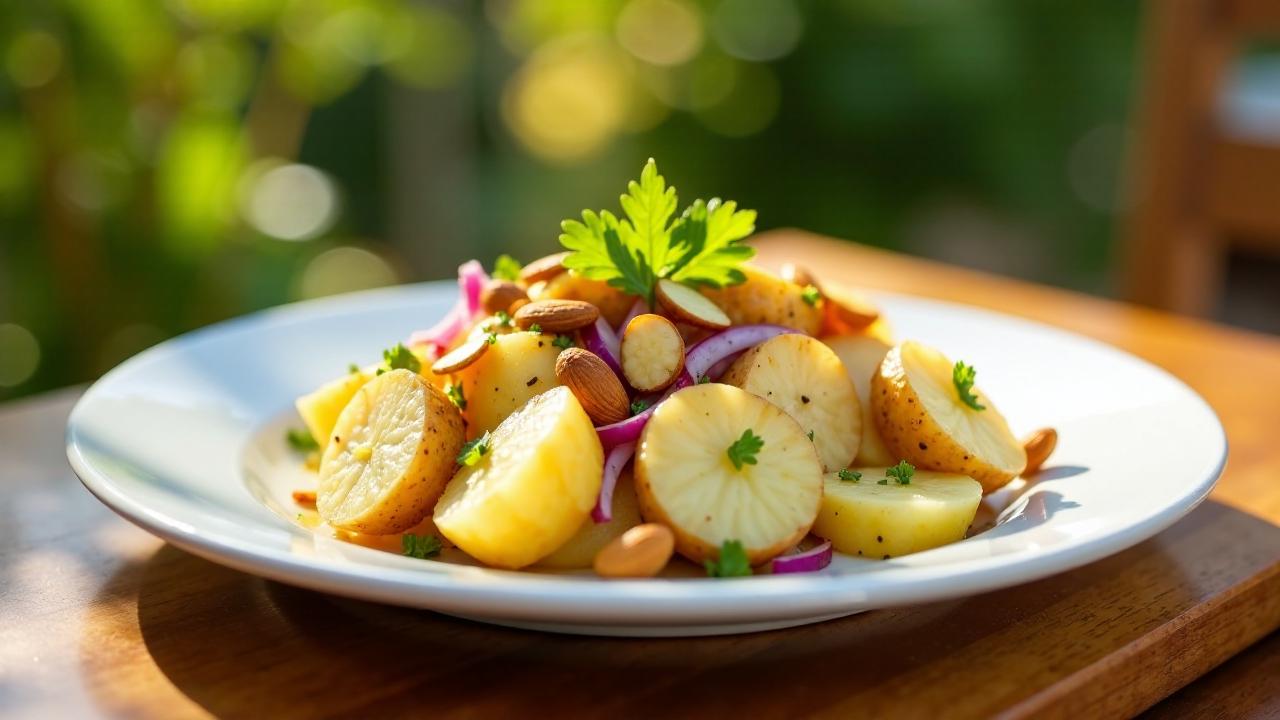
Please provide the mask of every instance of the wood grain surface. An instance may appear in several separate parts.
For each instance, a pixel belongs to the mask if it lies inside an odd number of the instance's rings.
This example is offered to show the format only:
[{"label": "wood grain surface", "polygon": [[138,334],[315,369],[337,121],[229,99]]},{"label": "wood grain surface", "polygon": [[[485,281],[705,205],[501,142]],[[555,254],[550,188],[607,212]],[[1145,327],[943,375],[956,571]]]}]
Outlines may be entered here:
[{"label": "wood grain surface", "polygon": [[1227,472],[1211,499],[1164,533],[1130,550],[1069,573],[1003,591],[916,607],[879,611],[804,628],[724,638],[664,640],[595,639],[502,629],[427,613],[331,597],[237,573],[172,548],[115,517],[80,487],[63,460],[62,428],[75,391],[0,407],[0,714],[7,717],[605,717],[1027,717],[1124,717],[1151,707],[1157,717],[1239,717],[1276,710],[1280,637],[1266,641],[1215,671],[1215,667],[1280,626],[1280,451],[1273,434],[1280,425],[1280,341],[796,233],[775,233],[761,241],[764,264],[795,258],[832,280],[972,303],[1051,323],[1106,340],[1168,368],[1203,394],[1222,416],[1232,448]]}]

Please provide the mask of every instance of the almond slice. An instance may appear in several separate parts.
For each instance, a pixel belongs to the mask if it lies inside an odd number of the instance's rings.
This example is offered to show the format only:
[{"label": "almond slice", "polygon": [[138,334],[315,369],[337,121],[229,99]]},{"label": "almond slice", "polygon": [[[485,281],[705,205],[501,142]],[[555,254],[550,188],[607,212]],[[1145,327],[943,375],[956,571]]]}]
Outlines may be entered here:
[{"label": "almond slice", "polygon": [[599,316],[599,309],[594,305],[587,302],[571,300],[537,300],[524,305],[517,310],[514,319],[519,327],[526,330],[537,324],[544,333],[561,333],[573,331],[593,324]]},{"label": "almond slice", "polygon": [[683,368],[685,351],[684,341],[678,329],[667,318],[646,312],[635,317],[626,326],[621,342],[620,357],[623,373],[633,388],[643,392],[653,392],[667,387],[677,378]]},{"label": "almond slice", "polygon": [[527,285],[551,279],[566,271],[563,262],[569,253],[562,252],[543,257],[533,261],[523,267],[520,273],[520,280]]},{"label": "almond slice", "polygon": [[570,389],[588,415],[596,425],[611,424],[626,419],[631,414],[628,396],[618,377],[599,356],[580,348],[568,348],[558,355],[555,368],[558,381]]},{"label": "almond slice", "polygon": [[695,290],[674,281],[664,279],[657,282],[656,295],[663,308],[675,316],[675,320],[711,329],[722,329],[731,326],[731,319],[716,304]]},{"label": "almond slice", "polygon": [[464,342],[434,362],[431,367],[432,372],[437,375],[444,375],[456,372],[476,362],[488,349],[490,345],[488,334],[474,334]]},{"label": "almond slice", "polygon": [[1029,477],[1037,473],[1055,449],[1058,438],[1056,430],[1052,428],[1044,428],[1037,431],[1027,438],[1023,443],[1027,458],[1026,466],[1021,474],[1025,477]]},{"label": "almond slice", "polygon": [[499,312],[510,312],[511,305],[520,300],[527,300],[528,297],[524,289],[512,282],[497,280],[490,280],[483,289],[480,296],[481,304],[487,314],[493,315]]}]

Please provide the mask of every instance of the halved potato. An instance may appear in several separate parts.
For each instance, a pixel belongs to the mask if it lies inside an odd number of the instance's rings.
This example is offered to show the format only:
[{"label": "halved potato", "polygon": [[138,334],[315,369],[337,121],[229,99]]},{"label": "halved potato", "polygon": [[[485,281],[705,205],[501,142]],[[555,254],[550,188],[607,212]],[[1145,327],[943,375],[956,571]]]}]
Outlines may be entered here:
[{"label": "halved potato", "polygon": [[465,402],[463,416],[467,423],[467,437],[474,438],[494,429],[508,416],[522,406],[531,398],[559,385],[555,370],[560,348],[554,345],[553,336],[521,331],[496,336],[495,341],[478,359],[452,376],[452,381],[461,388]]},{"label": "halved potato", "polygon": [[703,289],[703,293],[720,307],[729,317],[735,325],[764,323],[781,325],[793,328],[810,335],[817,336],[822,327],[823,315],[820,302],[812,304],[805,300],[805,287],[784,280],[777,276],[756,267],[747,266],[742,268],[747,278],[743,284],[717,289]]},{"label": "halved potato", "polygon": [[864,335],[828,336],[823,340],[840,359],[859,397],[862,417],[862,436],[853,464],[860,466],[888,466],[899,460],[891,454],[881,438],[873,417],[870,396],[871,377],[877,372],[884,357],[890,349],[890,345],[878,339]]},{"label": "halved potato", "polygon": [[597,553],[612,540],[643,521],[640,514],[635,492],[632,471],[627,468],[620,476],[614,490],[611,521],[597,524],[591,517],[587,518],[571,538],[549,555],[539,561],[537,566],[558,569],[575,569],[590,568]]}]

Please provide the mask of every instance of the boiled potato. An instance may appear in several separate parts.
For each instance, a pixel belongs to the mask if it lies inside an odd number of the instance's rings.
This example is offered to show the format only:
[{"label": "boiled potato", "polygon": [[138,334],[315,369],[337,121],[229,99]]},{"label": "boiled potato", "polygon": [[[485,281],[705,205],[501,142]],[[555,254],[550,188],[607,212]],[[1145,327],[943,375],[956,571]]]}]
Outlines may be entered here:
[{"label": "boiled potato", "polygon": [[339,416],[331,434],[331,441],[322,456],[317,486],[316,507],[321,517],[335,528],[367,534],[388,534],[402,532],[421,522],[428,515],[452,475],[464,433],[460,413],[441,391],[410,370],[398,369],[379,375],[358,389]]},{"label": "boiled potato", "polygon": [[813,534],[831,540],[835,550],[850,555],[886,559],[933,548],[963,539],[982,498],[981,484],[966,476],[916,470],[911,476],[908,485],[886,476],[886,468],[862,468],[860,480],[841,479],[837,473],[826,475],[822,505],[812,530]]},{"label": "boiled potato", "polygon": [[975,386],[972,391],[982,409],[976,409],[963,402],[953,379],[953,363],[939,351],[914,341],[907,341],[893,348],[887,353],[871,383],[871,399],[876,425],[891,455],[924,469],[968,475],[981,483],[985,492],[991,492],[1007,483],[1022,471],[1026,463],[1026,452],[989,398]]},{"label": "boiled potato", "polygon": [[704,289],[702,293],[714,301],[730,318],[734,325],[766,323],[787,326],[813,336],[818,335],[823,323],[823,313],[818,304],[811,305],[804,299],[805,288],[756,267],[747,266],[743,268],[747,278],[743,284],[717,289]]},{"label": "boiled potato", "polygon": [[881,362],[891,346],[876,338],[863,335],[828,336],[824,341],[840,359],[861,401],[862,435],[854,464],[860,466],[886,466],[896,463],[899,458],[893,457],[885,445],[874,422],[869,392],[872,376],[877,372]]},{"label": "boiled potato", "polygon": [[619,478],[613,494],[612,519],[605,523],[596,523],[590,516],[585,520],[576,534],[556,550],[537,563],[541,567],[560,569],[572,569],[591,568],[596,554],[606,545],[629,529],[643,522],[635,495],[633,479],[631,469],[626,469]]},{"label": "boiled potato", "polygon": [[559,384],[555,372],[555,362],[561,350],[553,344],[554,336],[522,331],[497,336],[495,342],[473,363],[454,374],[451,381],[461,388],[465,402],[463,416],[467,423],[467,437],[474,438],[494,429],[507,417],[521,407],[531,398]]},{"label": "boiled potato", "polygon": [[570,389],[561,385],[535,397],[502,421],[490,436],[486,450],[474,464],[463,466],[449,483],[434,512],[435,525],[444,536],[469,555],[491,566],[513,569],[523,568],[551,554],[579,531],[594,506],[602,484],[604,453],[592,422]]},{"label": "boiled potato", "polygon": [[559,299],[584,301],[595,305],[611,327],[617,327],[628,314],[636,299],[602,281],[587,279],[567,270],[548,280],[530,285],[528,293],[531,300]]},{"label": "boiled potato", "polygon": [[[295,405],[305,425],[322,450],[329,444],[331,432],[339,415],[351,399],[363,385],[376,376],[379,365],[375,364],[349,373],[327,383],[316,390],[297,399]],[[412,352],[422,363],[422,376],[436,385],[428,367],[431,361],[425,349],[414,348]]]}]

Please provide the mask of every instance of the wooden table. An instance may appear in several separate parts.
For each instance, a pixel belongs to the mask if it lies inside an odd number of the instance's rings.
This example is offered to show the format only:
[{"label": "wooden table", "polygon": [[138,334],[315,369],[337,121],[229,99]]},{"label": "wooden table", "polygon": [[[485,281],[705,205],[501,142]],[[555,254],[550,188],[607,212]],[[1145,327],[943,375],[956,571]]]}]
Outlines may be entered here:
[{"label": "wooden table", "polygon": [[426,613],[330,597],[236,573],[168,546],[114,516],[78,485],[63,457],[62,428],[77,391],[57,393],[0,408],[0,715],[48,718],[90,715],[163,717],[396,716],[792,717],[810,715],[886,717],[1048,716],[1088,718],[1131,715],[1190,685],[1151,710],[1155,716],[1182,717],[1200,712],[1228,717],[1280,712],[1280,636],[1272,636],[1215,671],[1210,670],[1280,627],[1280,447],[1273,434],[1280,425],[1280,344],[1277,340],[791,232],[761,240],[764,264],[794,258],[838,281],[967,302],[1034,318],[1106,340],[1168,368],[1202,393],[1223,417],[1232,449],[1228,470],[1211,499],[1174,527],[1133,549],[1070,573],[1004,591],[918,607],[873,612],[806,628],[732,637],[684,640],[624,640],[558,636],[490,627]]}]

